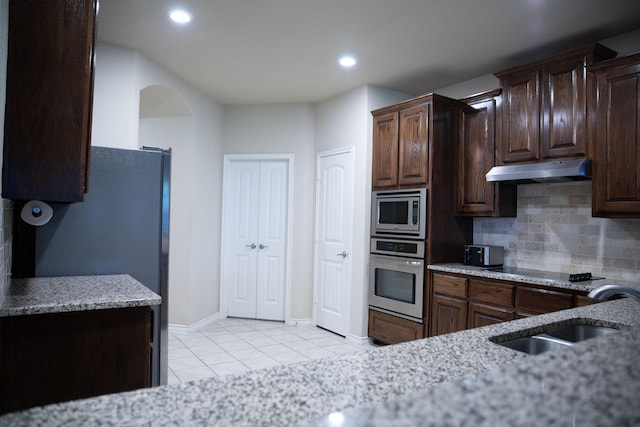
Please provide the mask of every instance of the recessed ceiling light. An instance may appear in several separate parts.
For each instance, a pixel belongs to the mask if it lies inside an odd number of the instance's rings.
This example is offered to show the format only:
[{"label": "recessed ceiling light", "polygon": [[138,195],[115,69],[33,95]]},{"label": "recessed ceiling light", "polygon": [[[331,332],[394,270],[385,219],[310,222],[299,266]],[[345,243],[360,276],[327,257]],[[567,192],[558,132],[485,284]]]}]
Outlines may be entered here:
[{"label": "recessed ceiling light", "polygon": [[340,65],[346,68],[348,68],[353,67],[356,63],[357,62],[355,58],[351,56],[343,56],[338,61]]},{"label": "recessed ceiling light", "polygon": [[180,24],[184,24],[189,23],[192,19],[192,14],[182,9],[174,9],[170,11],[169,12],[169,16],[171,20],[175,22]]}]

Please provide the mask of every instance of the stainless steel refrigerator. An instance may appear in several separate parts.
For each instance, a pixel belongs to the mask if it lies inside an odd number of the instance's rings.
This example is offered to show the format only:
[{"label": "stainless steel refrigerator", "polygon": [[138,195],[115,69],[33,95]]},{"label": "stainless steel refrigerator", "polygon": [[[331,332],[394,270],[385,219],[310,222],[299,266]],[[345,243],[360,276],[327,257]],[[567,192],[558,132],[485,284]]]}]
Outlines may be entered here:
[{"label": "stainless steel refrigerator", "polygon": [[152,355],[152,385],[167,384],[168,362],[168,267],[170,174],[171,154],[169,150],[144,147],[140,150],[129,150],[99,147],[91,147],[88,190],[84,202],[71,204],[52,204],[55,213],[49,223],[36,228],[35,259],[35,275],[39,277],[48,276],[79,275],[129,274],[162,297],[162,304],[153,308],[154,320]]}]

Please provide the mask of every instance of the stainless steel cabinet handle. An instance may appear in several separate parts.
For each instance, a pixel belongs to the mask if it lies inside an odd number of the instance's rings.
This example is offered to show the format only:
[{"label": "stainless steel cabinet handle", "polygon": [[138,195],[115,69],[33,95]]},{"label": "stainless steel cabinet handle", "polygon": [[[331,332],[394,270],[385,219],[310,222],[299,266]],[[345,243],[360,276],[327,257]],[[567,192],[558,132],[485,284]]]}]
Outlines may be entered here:
[{"label": "stainless steel cabinet handle", "polygon": [[250,244],[252,245],[245,245],[247,248],[254,249],[256,248],[256,244],[254,243]]},{"label": "stainless steel cabinet handle", "polygon": [[335,254],[338,256],[343,256],[341,257],[346,258],[347,254],[346,251],[344,251],[341,253]]},{"label": "stainless steel cabinet handle", "polygon": [[268,246],[267,245],[259,244],[258,248],[262,250],[263,249],[268,248]]}]

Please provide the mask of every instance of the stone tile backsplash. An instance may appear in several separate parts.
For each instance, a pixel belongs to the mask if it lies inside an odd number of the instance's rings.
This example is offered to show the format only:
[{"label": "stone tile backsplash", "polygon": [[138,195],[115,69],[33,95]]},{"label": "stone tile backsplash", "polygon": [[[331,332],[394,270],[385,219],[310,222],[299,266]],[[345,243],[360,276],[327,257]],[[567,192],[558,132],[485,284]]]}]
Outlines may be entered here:
[{"label": "stone tile backsplash", "polygon": [[591,216],[591,197],[592,185],[590,181],[581,182],[530,184],[518,185],[517,218],[474,218],[474,244],[505,246],[505,266],[569,273],[590,272],[595,276],[640,282],[640,218],[621,219],[596,218]]}]

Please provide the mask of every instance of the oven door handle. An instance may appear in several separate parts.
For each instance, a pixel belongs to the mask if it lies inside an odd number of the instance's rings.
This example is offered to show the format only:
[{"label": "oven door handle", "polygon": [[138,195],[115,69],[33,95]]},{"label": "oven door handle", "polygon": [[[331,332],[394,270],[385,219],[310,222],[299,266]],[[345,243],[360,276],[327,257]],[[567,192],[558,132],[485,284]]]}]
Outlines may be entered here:
[{"label": "oven door handle", "polygon": [[420,267],[422,265],[422,261],[406,261],[405,264],[409,266],[416,267]]}]

